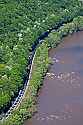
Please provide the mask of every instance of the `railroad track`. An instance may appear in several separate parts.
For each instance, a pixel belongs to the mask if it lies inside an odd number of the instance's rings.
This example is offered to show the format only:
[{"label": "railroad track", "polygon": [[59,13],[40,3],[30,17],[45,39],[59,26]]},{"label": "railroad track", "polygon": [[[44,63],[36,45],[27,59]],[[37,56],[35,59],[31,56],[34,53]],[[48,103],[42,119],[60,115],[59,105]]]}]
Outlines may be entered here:
[{"label": "railroad track", "polygon": [[[9,108],[7,112],[0,115],[0,121],[4,121],[2,120],[6,119],[11,115],[12,111],[19,107],[19,106],[22,101],[22,100],[24,97],[29,85],[29,82],[31,75],[33,63],[35,57],[35,53],[36,49],[38,46],[38,45],[42,43],[44,38],[48,37],[49,33],[50,33],[55,30],[55,31],[59,29],[57,28],[60,28],[65,22],[65,24],[68,22],[63,21],[64,22],[59,22],[61,23],[57,24],[57,26],[56,26],[52,28],[51,28],[39,36],[37,40],[36,40],[32,46],[32,51],[29,57],[29,73],[28,80],[26,80],[24,85],[23,89],[20,90],[17,97],[15,99],[12,103],[11,107]],[[74,19],[72,19],[69,21],[70,22]]]}]

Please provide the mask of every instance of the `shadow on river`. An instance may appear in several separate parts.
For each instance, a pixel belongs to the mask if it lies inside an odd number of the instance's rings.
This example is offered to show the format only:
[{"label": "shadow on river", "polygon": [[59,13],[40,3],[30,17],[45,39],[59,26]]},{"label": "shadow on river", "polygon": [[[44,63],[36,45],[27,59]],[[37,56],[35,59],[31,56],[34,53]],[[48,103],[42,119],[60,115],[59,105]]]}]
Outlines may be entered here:
[{"label": "shadow on river", "polygon": [[53,61],[53,66],[52,64],[47,74],[44,79],[42,88],[41,89],[39,92],[38,103],[37,110],[39,111],[29,120],[25,121],[24,125],[83,125],[83,32],[77,32],[79,33],[75,33],[71,36],[69,36],[64,38],[62,43],[55,49],[51,49],[49,52],[49,57],[51,57]]}]

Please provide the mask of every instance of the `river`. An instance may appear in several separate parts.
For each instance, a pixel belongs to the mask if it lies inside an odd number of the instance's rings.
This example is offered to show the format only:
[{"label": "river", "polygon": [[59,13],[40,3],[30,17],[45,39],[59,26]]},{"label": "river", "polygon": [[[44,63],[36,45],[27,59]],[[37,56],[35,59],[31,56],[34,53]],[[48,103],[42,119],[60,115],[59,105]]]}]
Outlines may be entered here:
[{"label": "river", "polygon": [[83,31],[81,31],[68,36],[64,38],[62,43],[56,48],[52,49],[49,50],[49,56],[53,61],[53,65],[51,65],[44,79],[42,88],[40,90],[38,94],[39,96],[38,95],[37,113],[30,119],[25,121],[24,124],[25,125],[83,125]]}]

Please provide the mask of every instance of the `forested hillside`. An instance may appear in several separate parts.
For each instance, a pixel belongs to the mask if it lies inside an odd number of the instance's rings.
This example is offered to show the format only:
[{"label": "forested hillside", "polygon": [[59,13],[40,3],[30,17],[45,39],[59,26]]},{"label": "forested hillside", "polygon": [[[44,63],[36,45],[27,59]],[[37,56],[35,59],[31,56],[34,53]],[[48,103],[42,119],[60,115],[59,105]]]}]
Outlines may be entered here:
[{"label": "forested hillside", "polygon": [[63,22],[68,22],[78,15],[82,14],[81,5],[78,1],[79,0],[0,0],[0,111],[2,112],[5,107],[10,103],[11,98],[12,98],[17,94],[19,90],[23,85],[24,78],[27,76],[27,65],[28,59],[31,49],[31,47],[32,45],[39,35],[50,28],[54,27],[54,26],[62,23]]}]

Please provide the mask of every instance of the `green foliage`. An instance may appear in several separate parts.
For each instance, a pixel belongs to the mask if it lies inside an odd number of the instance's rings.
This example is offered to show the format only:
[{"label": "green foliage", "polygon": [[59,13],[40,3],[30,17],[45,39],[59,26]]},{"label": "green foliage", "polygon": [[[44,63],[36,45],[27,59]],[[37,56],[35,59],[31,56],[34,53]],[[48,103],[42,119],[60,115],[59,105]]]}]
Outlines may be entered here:
[{"label": "green foliage", "polygon": [[[12,113],[7,120],[4,120],[4,121],[0,123],[0,125],[20,125],[24,123],[22,122],[26,119],[31,117],[34,111],[35,113],[36,109],[36,100],[37,90],[41,87],[43,78],[48,68],[48,66],[50,62],[49,63],[48,51],[49,47],[53,47],[54,44],[54,48],[56,44],[62,42],[61,41],[62,37],[64,37],[64,35],[67,35],[82,29],[81,27],[83,27],[83,17],[79,16],[79,17],[72,19],[74,20],[70,23],[68,23],[59,28],[56,32],[52,32],[50,33],[48,39],[47,37],[41,45],[40,43],[40,45],[36,50],[35,56],[34,58],[33,65],[32,69],[31,76],[29,83],[29,86],[21,103],[19,107],[20,108],[18,108],[12,112]],[[2,64],[1,67],[3,68],[6,66]],[[79,19],[80,20],[79,25],[78,23]],[[78,26],[78,29],[77,27]],[[59,39],[59,42],[58,41]]]},{"label": "green foliage", "polygon": [[15,110],[11,116],[5,121],[4,119],[3,123],[0,124],[4,125],[19,125],[23,124],[23,120],[27,118],[31,117],[32,113],[34,112],[36,107],[35,106],[35,99],[37,92],[37,91],[40,87],[43,79],[43,75],[46,73],[49,62],[48,55],[48,50],[47,45],[48,44],[44,43],[38,47],[36,51],[35,57],[32,70],[32,75],[30,81],[28,90],[26,91],[24,99],[23,99],[21,104],[19,108],[20,109]]},{"label": "green foliage", "polygon": [[[56,46],[60,41],[61,40],[60,37],[59,33],[56,31],[51,32],[48,37],[47,39],[46,37],[46,41],[48,42],[48,47],[51,48],[56,47]],[[57,44],[56,45],[56,43],[57,43]]]},{"label": "green foliage", "polygon": [[83,17],[81,16],[76,18],[75,17],[74,22],[75,26],[77,30],[83,30]]},{"label": "green foliage", "polygon": [[67,34],[72,34],[74,32],[78,31],[83,30],[83,16],[79,16],[75,18],[74,18],[72,22],[70,23],[65,24],[62,26],[56,31],[52,31],[46,39],[45,39],[48,43],[48,47],[51,48],[58,46],[56,45],[60,43],[63,37],[69,35]]},{"label": "green foliage", "polygon": [[[0,65],[3,64],[5,65],[5,68],[0,68],[0,73],[1,73],[0,77],[1,81],[0,84],[2,91],[6,93],[6,89],[5,88],[9,87],[8,92],[7,90],[8,95],[8,99],[6,100],[5,101],[5,97],[2,98],[2,102],[0,102],[0,108],[5,108],[1,106],[4,102],[6,106],[8,104],[7,100],[11,101],[10,100],[23,84],[23,75],[26,74],[26,67],[29,54],[29,50],[31,49],[31,45],[32,45],[39,35],[51,27],[56,26],[60,23],[69,21],[81,13],[82,9],[81,4],[77,1],[79,0],[60,0],[62,1],[54,0],[47,0],[49,1],[43,0],[0,0]],[[4,87],[4,80],[2,80],[4,76],[5,75],[6,75],[5,84],[6,87]],[[58,35],[55,35],[55,41],[56,43],[57,38],[59,42],[59,38]],[[54,46],[54,42],[52,42],[50,46]],[[50,40],[52,38],[51,36]],[[3,97],[4,95],[4,94],[2,95]]]},{"label": "green foliage", "polygon": [[[5,0],[0,0],[0,109],[4,109],[10,101],[22,86],[23,84],[23,75],[26,74],[26,68],[28,57],[30,52],[31,46],[40,34],[52,27],[56,26],[59,24],[61,25],[62,22],[68,22],[78,15],[82,14],[83,7],[82,6],[77,0],[49,0]],[[71,34],[74,30],[74,28],[78,29],[82,29],[83,27],[83,21],[82,17],[77,17],[79,18],[74,19],[74,24],[68,24],[62,27],[61,27],[60,31],[51,33],[47,41],[49,44],[48,43],[48,47],[53,47],[60,42],[61,38],[66,35],[70,32]],[[37,55],[38,53],[37,71],[35,70],[36,74],[32,77],[35,77],[30,81],[35,85],[31,86],[32,94],[35,95],[37,91],[37,88],[40,87],[41,81],[42,81],[41,77],[43,72],[45,72],[44,67],[46,67],[46,62],[48,65],[48,61],[44,59],[44,49],[42,48],[43,50],[42,55],[40,50],[39,49]],[[29,105],[33,103],[33,98],[29,98],[29,101],[24,105]],[[17,125],[21,124],[19,123],[13,122],[12,117],[9,124],[12,125],[12,123]],[[30,117],[31,115],[32,114],[26,111],[25,116],[26,118],[28,113]],[[17,120],[17,115],[14,116],[15,121],[21,121],[21,119]],[[21,111],[22,114],[22,111],[25,112],[26,106]],[[43,58],[40,57],[43,55]],[[43,69],[42,67],[43,64]]]}]

